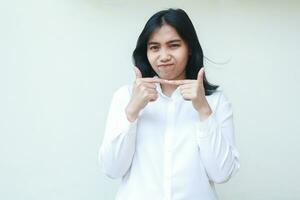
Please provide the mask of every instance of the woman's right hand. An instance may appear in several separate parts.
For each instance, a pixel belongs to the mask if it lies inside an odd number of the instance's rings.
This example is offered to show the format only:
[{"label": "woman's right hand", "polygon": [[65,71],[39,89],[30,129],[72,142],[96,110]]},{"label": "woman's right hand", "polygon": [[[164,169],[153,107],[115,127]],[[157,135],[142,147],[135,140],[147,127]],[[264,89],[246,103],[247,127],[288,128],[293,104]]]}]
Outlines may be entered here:
[{"label": "woman's right hand", "polygon": [[141,110],[151,101],[155,101],[158,97],[158,96],[155,83],[160,83],[164,82],[164,80],[157,78],[142,78],[142,75],[140,71],[137,67],[134,67],[135,73],[136,78],[133,87],[131,98],[127,106],[125,111],[127,116],[127,118],[130,122],[134,122],[137,118],[140,111]]}]

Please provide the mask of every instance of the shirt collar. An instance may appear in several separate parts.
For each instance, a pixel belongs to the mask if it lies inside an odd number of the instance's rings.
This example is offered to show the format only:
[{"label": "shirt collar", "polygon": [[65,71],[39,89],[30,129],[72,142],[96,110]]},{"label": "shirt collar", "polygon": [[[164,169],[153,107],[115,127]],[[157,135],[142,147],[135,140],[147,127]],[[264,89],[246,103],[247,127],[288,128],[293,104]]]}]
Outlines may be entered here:
[{"label": "shirt collar", "polygon": [[[166,96],[162,91],[161,84],[159,83],[155,83],[156,85],[156,89],[157,91],[162,97],[170,100],[171,99],[175,100],[176,99],[182,98],[182,96],[181,96],[179,87],[176,88],[173,92],[170,97]],[[160,78],[157,76],[157,75],[153,77],[155,78]]]}]

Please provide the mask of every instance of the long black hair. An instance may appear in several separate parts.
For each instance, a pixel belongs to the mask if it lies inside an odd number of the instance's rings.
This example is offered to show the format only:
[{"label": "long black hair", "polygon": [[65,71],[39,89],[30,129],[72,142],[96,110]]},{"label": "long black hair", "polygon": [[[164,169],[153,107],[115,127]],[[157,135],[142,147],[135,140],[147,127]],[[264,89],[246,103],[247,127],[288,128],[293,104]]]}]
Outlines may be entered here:
[{"label": "long black hair", "polygon": [[[152,34],[156,29],[161,27],[165,24],[169,25],[176,29],[177,32],[183,40],[187,43],[189,50],[190,55],[189,56],[186,68],[186,75],[185,73],[187,79],[197,79],[198,72],[203,66],[203,53],[202,48],[200,44],[194,27],[190,19],[184,10],[180,9],[174,9],[170,8],[170,9],[160,11],[156,13],[148,20],[137,41],[136,47],[133,53],[133,62],[135,66],[139,68],[141,72],[143,77],[152,77],[157,75],[151,66],[148,60],[147,55],[147,44],[149,39]],[[204,78],[203,82],[205,90],[205,95],[209,95],[213,93],[219,86],[209,83],[204,74]]]}]

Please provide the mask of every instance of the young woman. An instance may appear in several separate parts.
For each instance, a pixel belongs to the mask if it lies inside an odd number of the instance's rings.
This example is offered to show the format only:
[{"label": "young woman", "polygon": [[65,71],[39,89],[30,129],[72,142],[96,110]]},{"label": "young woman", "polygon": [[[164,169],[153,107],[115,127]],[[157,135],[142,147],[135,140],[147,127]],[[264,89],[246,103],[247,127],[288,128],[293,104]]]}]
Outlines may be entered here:
[{"label": "young woman", "polygon": [[239,168],[239,154],[235,146],[233,116],[231,105],[218,86],[210,84],[206,79],[203,66],[203,53],[194,28],[187,14],[182,9],[167,9],[154,14],[148,21],[138,39],[133,55],[136,78],[133,85],[126,85],[117,90],[114,94],[108,116],[104,139],[99,152],[99,160],[105,174],[112,178],[123,178],[116,197],[117,200],[213,200],[218,199],[213,183],[222,183],[228,181]]}]

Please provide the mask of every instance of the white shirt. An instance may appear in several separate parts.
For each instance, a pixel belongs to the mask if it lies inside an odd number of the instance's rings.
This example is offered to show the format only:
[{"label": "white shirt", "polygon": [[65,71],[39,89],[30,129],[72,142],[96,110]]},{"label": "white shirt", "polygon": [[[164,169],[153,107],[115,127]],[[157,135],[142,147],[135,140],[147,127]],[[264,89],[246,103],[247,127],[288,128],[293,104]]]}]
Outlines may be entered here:
[{"label": "white shirt", "polygon": [[178,87],[173,93],[171,97],[164,95],[161,90],[160,84],[156,84],[159,97],[156,101],[148,103],[146,107],[141,111],[137,120],[132,123],[128,121],[124,110],[130,99],[132,86],[128,85],[123,86],[114,93],[108,116],[104,138],[99,153],[99,160],[105,174],[110,178],[122,178],[122,180],[115,200],[213,200],[218,199],[213,183],[222,183],[227,181],[236,173],[240,166],[239,161],[239,154],[235,145],[232,107],[220,89],[206,98],[213,112],[206,120],[200,121],[199,114],[194,108],[191,101],[183,100]]}]

